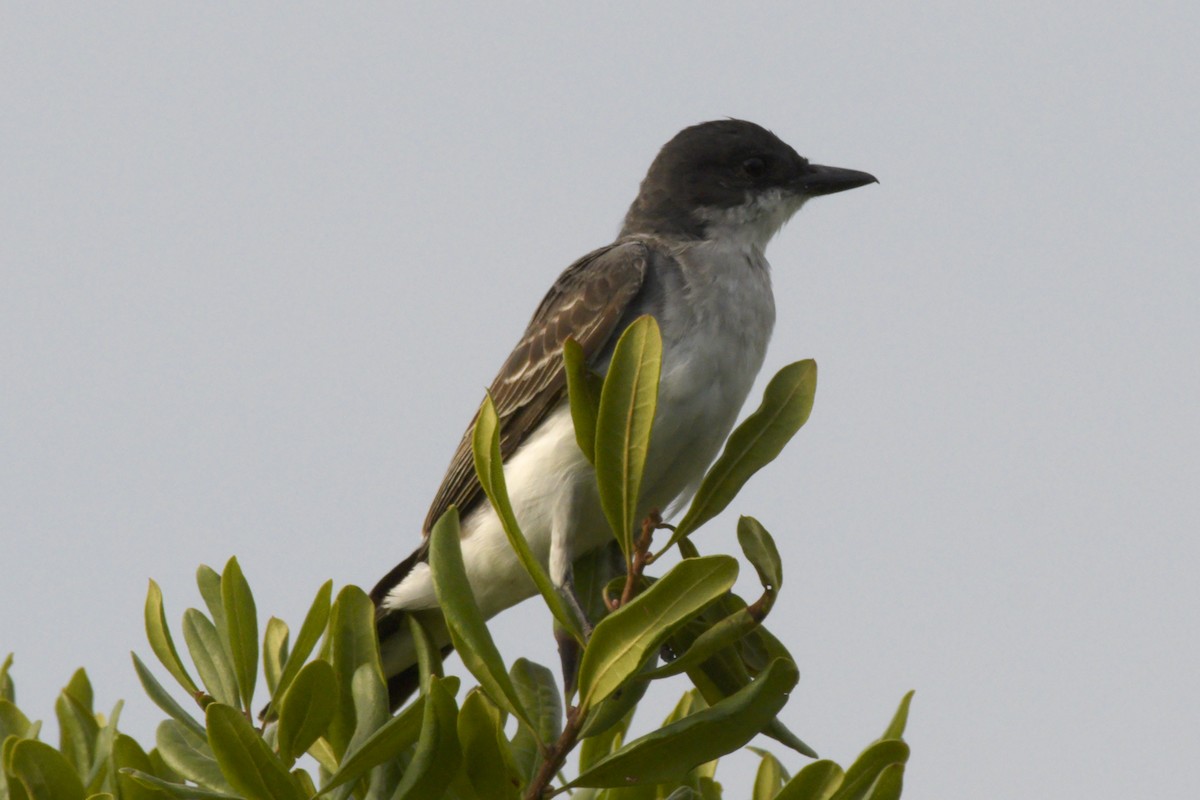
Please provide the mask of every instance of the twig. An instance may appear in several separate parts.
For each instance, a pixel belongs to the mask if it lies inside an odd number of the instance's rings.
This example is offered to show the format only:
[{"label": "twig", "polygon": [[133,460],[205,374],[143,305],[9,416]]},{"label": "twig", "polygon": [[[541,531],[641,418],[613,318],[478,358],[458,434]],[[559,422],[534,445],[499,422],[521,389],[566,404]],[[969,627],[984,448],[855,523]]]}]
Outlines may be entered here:
[{"label": "twig", "polygon": [[[542,800],[556,792],[549,791],[550,782],[560,771],[566,758],[574,748],[586,717],[586,713],[574,705],[567,708],[565,727],[557,741],[544,750],[542,764],[527,790],[524,800]],[[635,596],[644,569],[654,561],[655,557],[650,551],[654,531],[660,528],[673,528],[663,522],[657,509],[651,510],[643,521],[640,535],[635,543],[634,551],[620,600],[615,602],[605,594],[603,599],[610,612],[627,603]]]},{"label": "twig", "polygon": [[548,792],[551,781],[561,769],[566,758],[574,747],[583,725],[585,716],[577,706],[568,706],[565,724],[562,733],[556,742],[548,747],[539,770],[529,785],[524,800],[541,800],[554,792]]},{"label": "twig", "polygon": [[645,568],[654,561],[655,557],[649,552],[654,531],[665,526],[657,509],[652,509],[642,523],[641,534],[635,544],[630,570],[627,571],[626,582],[618,606],[622,606],[628,603],[634,596]]}]

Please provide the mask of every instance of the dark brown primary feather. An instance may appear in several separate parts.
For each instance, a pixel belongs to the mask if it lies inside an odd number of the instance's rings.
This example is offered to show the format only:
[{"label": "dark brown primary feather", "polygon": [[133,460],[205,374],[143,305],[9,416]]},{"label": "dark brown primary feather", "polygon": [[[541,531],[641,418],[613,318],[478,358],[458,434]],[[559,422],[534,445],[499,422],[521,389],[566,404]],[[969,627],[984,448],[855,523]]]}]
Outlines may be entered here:
[{"label": "dark brown primary feather", "polygon": [[[641,289],[650,249],[640,241],[624,241],[596,250],[580,259],[562,274],[536,310],[522,338],[489,388],[499,418],[501,455],[506,461],[562,397],[566,387],[561,348],[567,338],[573,338],[580,344],[586,359],[592,359],[610,340],[629,305]],[[474,418],[462,438],[422,527],[425,538],[436,521],[453,503],[464,518],[484,497],[474,469],[471,442]]]}]

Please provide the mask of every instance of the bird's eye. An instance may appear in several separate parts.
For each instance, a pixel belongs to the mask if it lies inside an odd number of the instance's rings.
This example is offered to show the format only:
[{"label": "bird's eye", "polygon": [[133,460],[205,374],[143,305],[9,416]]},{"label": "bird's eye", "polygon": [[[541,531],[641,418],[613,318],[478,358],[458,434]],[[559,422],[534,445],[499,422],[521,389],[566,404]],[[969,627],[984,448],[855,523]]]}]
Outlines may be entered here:
[{"label": "bird's eye", "polygon": [[762,177],[767,171],[767,163],[762,157],[752,157],[742,161],[742,171],[750,177],[755,178]]}]

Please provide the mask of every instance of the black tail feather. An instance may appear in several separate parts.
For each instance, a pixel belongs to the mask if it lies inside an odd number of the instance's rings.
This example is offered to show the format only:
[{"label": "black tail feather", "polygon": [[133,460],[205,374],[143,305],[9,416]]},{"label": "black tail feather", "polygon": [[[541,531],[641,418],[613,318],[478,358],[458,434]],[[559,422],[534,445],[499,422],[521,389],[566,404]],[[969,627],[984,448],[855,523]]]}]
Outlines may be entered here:
[{"label": "black tail feather", "polygon": [[[422,545],[385,575],[370,592],[370,597],[376,608],[376,633],[381,646],[390,638],[397,635],[407,635],[406,613],[401,609],[385,609],[382,604],[388,593],[406,577],[417,564],[428,562],[428,538]],[[394,712],[416,692],[420,683],[419,667],[414,664],[387,678],[390,709]],[[450,645],[441,650],[444,659],[453,649]]]},{"label": "black tail feather", "polygon": [[421,545],[382,578],[371,591],[369,596],[378,610],[389,591],[400,583],[418,563],[428,562],[428,539],[424,539]]},{"label": "black tail feather", "polygon": [[[414,664],[387,679],[387,685],[390,709],[393,713],[406,703],[409,698],[417,691],[420,685],[419,665]],[[453,646],[447,646],[441,649],[442,658],[447,657],[453,650]]]},{"label": "black tail feather", "polygon": [[413,665],[388,678],[387,683],[390,710],[394,713],[400,706],[404,704],[419,687],[420,682],[419,669],[417,665]]}]

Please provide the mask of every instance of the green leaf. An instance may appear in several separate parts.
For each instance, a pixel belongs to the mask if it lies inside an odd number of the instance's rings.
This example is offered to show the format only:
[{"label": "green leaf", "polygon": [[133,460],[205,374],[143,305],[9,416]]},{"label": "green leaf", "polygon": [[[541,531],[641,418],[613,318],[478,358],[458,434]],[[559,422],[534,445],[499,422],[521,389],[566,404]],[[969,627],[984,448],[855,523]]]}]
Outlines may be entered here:
[{"label": "green leaf", "polygon": [[201,737],[205,735],[205,728],[178,704],[162,686],[136,654],[131,652],[135,670],[142,685],[148,696],[157,706],[171,717],[187,726]]},{"label": "green leaf", "polygon": [[454,778],[460,768],[462,753],[457,734],[457,722],[458,708],[444,681],[433,676],[425,702],[421,733],[414,756],[393,796],[399,800],[427,800],[440,797]]},{"label": "green leaf", "polygon": [[64,690],[56,700],[55,709],[60,729],[59,748],[78,775],[85,777],[88,773],[94,757],[96,740],[99,734],[99,726],[93,714],[73,695]]},{"label": "green leaf", "polygon": [[529,710],[540,739],[546,742],[554,741],[561,735],[563,726],[563,704],[554,672],[546,667],[521,657],[514,662],[510,674],[523,707]]},{"label": "green leaf", "polygon": [[[695,620],[681,628],[670,640],[671,651],[681,655],[648,675],[656,679],[701,668],[710,669],[705,663],[710,660],[731,660],[740,663],[733,672],[746,675],[726,692],[726,696],[749,682],[751,674],[759,674],[773,658],[793,658],[786,648],[761,625],[774,605],[775,589],[767,589],[751,608],[735,594],[729,593],[710,606]],[[683,540],[679,549],[690,549],[690,540]]]},{"label": "green leaf", "polygon": [[25,739],[31,726],[30,721],[13,702],[7,699],[0,698],[0,743],[10,735]]},{"label": "green leaf", "polygon": [[153,651],[160,662],[185,690],[192,694],[199,694],[199,689],[185,669],[176,649],[167,623],[161,590],[155,581],[150,580],[145,608],[145,626],[148,639]]},{"label": "green leaf", "polygon": [[590,737],[598,735],[628,716],[642,699],[649,685],[648,675],[656,663],[656,659],[650,658],[643,665],[640,670],[621,687],[592,709],[588,714],[581,732],[581,737]]},{"label": "green leaf", "polygon": [[665,550],[718,514],[728,505],[753,474],[777,457],[787,443],[807,420],[811,412],[816,387],[817,367],[813,360],[804,360],[784,367],[769,382],[759,408],[734,430],[727,441],[723,452],[705,476],[687,512],[676,528]]},{"label": "green leaf", "polygon": [[278,686],[284,663],[287,657],[287,650],[290,632],[287,623],[272,615],[267,621],[264,632],[262,652],[263,670],[269,693],[273,697]]},{"label": "green leaf", "polygon": [[94,692],[84,668],[78,668],[62,691],[75,698],[88,715],[94,715]]},{"label": "green leaf", "polygon": [[[338,769],[321,789],[321,795],[347,783],[356,781],[374,767],[396,758],[416,742],[421,732],[426,697],[422,695],[397,715],[389,720],[356,749],[348,750]],[[457,690],[457,678],[449,677],[442,682],[453,692]]]},{"label": "green leaf", "polygon": [[233,664],[243,708],[249,713],[256,685],[258,658],[258,632],[256,608],[252,592],[236,558],[232,557],[227,563],[221,577],[222,603],[228,628],[228,635]]},{"label": "green leaf", "polygon": [[843,781],[837,792],[832,795],[831,800],[862,800],[867,797],[872,788],[883,772],[893,765],[903,765],[909,757],[909,746],[901,740],[890,739],[878,741],[866,749],[847,770]]},{"label": "green leaf", "polygon": [[[721,648],[698,665],[686,669],[689,678],[711,705],[750,684],[751,673],[739,646]],[[709,626],[716,626],[722,615],[730,615],[746,608],[745,602],[732,591],[705,610],[698,620],[681,627],[668,642],[673,651],[687,653]],[[763,734],[811,758],[817,758],[815,751],[789,731],[779,720],[774,720],[764,729]],[[738,645],[744,645],[747,639],[758,636],[764,642],[767,661],[777,658],[793,660],[783,646],[760,625],[752,630]],[[680,543],[681,551],[694,550],[689,539]],[[755,666],[753,672],[757,675],[761,670]]]},{"label": "green leaf", "polygon": [[625,574],[625,562],[618,543],[613,539],[604,545],[576,559],[573,565],[575,591],[587,619],[594,625],[606,616],[610,612],[603,599],[603,588],[619,575],[623,581]]},{"label": "green leaf", "polygon": [[[124,705],[123,701],[118,701],[110,713],[106,724],[100,728],[94,747],[91,766],[86,773],[87,777],[85,791],[94,792],[104,789],[116,788],[115,767],[113,760],[113,747],[118,733],[117,728],[119,717]],[[93,719],[97,719],[93,713]]]},{"label": "green leaf", "polygon": [[594,465],[598,410],[604,381],[600,376],[588,369],[582,347],[572,337],[564,340],[563,355],[570,410],[577,442],[589,462]]},{"label": "green leaf", "polygon": [[678,658],[648,673],[647,678],[656,679],[671,676],[694,669],[722,651],[730,649],[733,644],[745,637],[748,633],[759,625],[758,620],[743,606],[704,630]]},{"label": "green leaf", "polygon": [[237,680],[232,665],[228,662],[225,649],[221,642],[219,633],[211,621],[198,610],[190,608],[185,611],[183,619],[183,633],[193,662],[208,693],[218,701],[230,705],[238,705],[238,691]]},{"label": "green leaf", "polygon": [[535,731],[530,715],[523,707],[475,600],[466,575],[461,554],[458,510],[452,505],[435,524],[430,535],[430,561],[436,596],[444,614],[451,639],[464,664],[496,704]]},{"label": "green leaf", "polygon": [[328,623],[331,608],[332,580],[328,580],[321,586],[302,624],[293,647],[288,655],[277,685],[272,693],[273,705],[279,700],[306,661],[318,642]]},{"label": "green leaf", "polygon": [[[318,739],[307,752],[321,764],[323,781],[333,774],[346,776],[353,771],[352,763],[360,751],[369,746],[372,740],[388,722],[396,722],[390,716],[386,686],[379,679],[373,665],[363,663],[352,677],[352,693],[355,709],[355,729],[339,763],[326,739]],[[376,772],[368,778],[365,785],[373,787],[369,797],[390,797],[390,788],[385,791],[380,781],[386,780],[389,787],[394,786],[398,777],[385,774],[402,766],[404,753],[398,751],[384,755],[378,763],[389,762],[380,768],[375,762],[365,766],[353,775],[328,786],[329,790],[338,789],[333,796],[339,800],[345,800],[356,787],[353,782],[373,768]],[[418,734],[414,729],[410,739],[414,742]],[[406,709],[402,717],[412,709]],[[349,771],[341,768],[351,766]],[[416,712],[419,723],[420,712]]]},{"label": "green leaf", "polygon": [[28,796],[24,788],[12,772],[11,763],[11,757],[14,747],[21,739],[15,736],[10,736],[0,741],[0,797],[4,800],[28,800]]},{"label": "green leaf", "polygon": [[693,768],[740,748],[769,723],[784,705],[800,674],[792,662],[780,659],[773,662],[758,680],[733,696],[638,739],[600,761],[567,786],[613,787],[644,783],[665,783],[679,779]]},{"label": "green leaf", "polygon": [[763,729],[762,734],[810,758],[818,758],[817,752],[811,747],[801,740],[778,719],[774,719]]},{"label": "green leaf", "polygon": [[581,707],[590,709],[614,691],[639,670],[644,662],[656,653],[670,633],[730,589],[738,575],[737,561],[725,555],[683,560],[644,592],[600,622],[596,627],[585,651],[579,673]]},{"label": "green leaf", "polygon": [[638,318],[624,332],[618,341],[603,385],[596,424],[595,466],[601,505],[628,561],[632,556],[639,505],[641,484],[655,414],[662,357],[662,344],[657,322],[647,315]]},{"label": "green leaf", "polygon": [[753,748],[749,748],[760,754],[760,761],[756,774],[751,796],[752,800],[772,800],[780,791],[788,779],[787,771],[776,757],[771,753]]},{"label": "green leaf", "polygon": [[786,784],[774,800],[829,800],[842,784],[844,773],[840,766],[830,760],[819,760],[808,765]]},{"label": "green leaf", "polygon": [[[220,643],[220,658],[232,667],[234,660],[230,639],[229,625],[226,616],[222,594],[222,579],[220,574],[207,565],[201,565],[197,570],[196,577],[197,585],[209,614],[209,618],[217,633],[217,639]],[[228,702],[227,698],[222,702]]]},{"label": "green leaf", "polygon": [[681,720],[693,713],[708,707],[707,703],[696,689],[685,691],[675,706],[665,719],[661,727],[665,727]]},{"label": "green leaf", "polygon": [[311,798],[315,796],[317,792],[311,777],[304,769],[294,769],[291,774],[298,783],[303,796],[307,798]]},{"label": "green leaf", "polygon": [[153,748],[146,753],[151,765],[151,774],[166,781],[180,783],[186,780],[180,775],[165,762],[157,748]]},{"label": "green leaf", "polygon": [[784,657],[791,658],[790,654],[782,644],[764,625],[760,624],[749,632],[745,638],[738,643],[738,652],[747,670],[754,674],[760,672],[771,659],[777,657]]},{"label": "green leaf", "polygon": [[84,787],[78,775],[66,757],[49,745],[32,739],[26,739],[15,742],[8,767],[10,772],[20,783],[30,800],[83,800],[85,794]]},{"label": "green leaf", "polygon": [[514,514],[507,491],[499,445],[499,422],[493,401],[488,394],[477,416],[472,436],[472,442],[475,470],[481,485],[500,521],[510,545],[556,620],[579,642],[583,643],[583,635],[578,621],[550,580],[540,562],[533,554]]},{"label": "green leaf", "polygon": [[221,590],[221,575],[212,568],[206,565],[202,565],[197,569],[196,579],[199,590],[207,608],[211,619],[224,640],[228,641],[228,636]]},{"label": "green leaf", "polygon": [[13,654],[9,653],[0,665],[0,700],[5,700],[11,703],[15,703],[15,685],[10,674],[10,669],[13,662]]},{"label": "green leaf", "polygon": [[[604,790],[586,789],[580,789],[573,791],[570,797],[574,800],[579,793],[584,793],[585,800],[659,800],[660,796],[659,787],[651,785],[637,785],[618,788],[612,788]],[[700,797],[691,786],[683,787],[693,794],[684,794],[683,797],[688,799]],[[591,792],[595,793],[589,796]]]},{"label": "green leaf", "polygon": [[379,679],[377,671],[369,663],[359,666],[352,679],[352,693],[354,701],[356,718],[356,727],[347,749],[347,754],[354,752],[372,737],[391,717],[386,684]]},{"label": "green leaf", "polygon": [[235,791],[251,800],[304,800],[303,794],[285,766],[266,744],[242,712],[236,708],[222,703],[212,703],[206,711],[209,742],[224,776]]},{"label": "green leaf", "polygon": [[[695,669],[687,671],[689,677],[708,702],[714,703],[731,696],[744,687],[750,685],[751,678],[738,663],[736,672],[731,667],[732,653],[726,651],[708,660]],[[812,758],[818,758],[816,751],[796,736],[780,720],[776,719],[767,724],[762,731],[763,735],[773,739],[803,755]]]},{"label": "green leaf", "polygon": [[113,742],[111,762],[121,800],[162,800],[158,792],[149,789],[138,783],[123,770],[135,769],[150,773],[153,768],[148,756],[132,737],[124,734],[117,734]]},{"label": "green leaf", "polygon": [[334,714],[337,694],[333,667],[327,661],[315,660],[306,665],[299,673],[283,697],[279,714],[278,733],[279,753],[289,764],[305,752],[325,731]]},{"label": "green leaf", "polygon": [[[387,687],[372,664],[363,664],[356,671],[352,680],[352,693],[355,711],[355,730],[348,743],[341,764],[347,764],[358,751],[362,749],[391,718]],[[338,772],[339,766],[324,740],[318,740],[315,747],[309,750],[310,754],[318,755],[324,750],[328,750],[330,758],[322,763],[328,773]],[[377,768],[376,773],[368,779],[368,785],[376,787],[376,793],[382,790],[377,782],[387,778],[379,773],[399,767],[399,760],[393,756],[391,764],[383,768]],[[344,785],[335,796],[340,800],[347,798],[354,786]],[[413,742],[418,734],[414,731],[411,736]],[[393,777],[389,785],[396,784]],[[390,798],[390,790],[385,795]]]},{"label": "green leaf", "polygon": [[329,725],[326,737],[335,754],[341,758],[356,728],[356,714],[353,695],[353,677],[359,666],[370,665],[380,682],[384,682],[375,630],[375,611],[373,603],[362,590],[354,586],[346,586],[339,593],[330,613],[327,644],[338,690],[338,701],[334,716]]},{"label": "green leaf", "polygon": [[902,793],[905,764],[890,764],[883,770],[864,798],[864,800],[899,800]]},{"label": "green leaf", "polygon": [[206,738],[202,735],[198,735],[188,727],[174,720],[165,720],[157,727],[155,742],[158,752],[168,766],[182,777],[197,784],[204,789],[231,795],[234,790],[226,779]]},{"label": "green leaf", "polygon": [[[579,771],[584,772],[620,747],[626,735],[637,706],[630,706],[626,712],[616,723],[606,726],[596,734],[584,737],[580,746]],[[604,708],[603,703],[600,710]]]},{"label": "green leaf", "polygon": [[236,795],[225,794],[192,786],[178,784],[137,769],[126,768],[121,771],[143,786],[155,791],[155,798],[160,792],[181,800],[246,800]]},{"label": "green leaf", "polygon": [[462,765],[468,781],[480,797],[499,800],[516,800],[520,797],[521,775],[515,763],[503,730],[503,718],[501,712],[488,700],[483,692],[476,690],[467,695],[458,716],[457,731],[463,754]]},{"label": "green leaf", "polygon": [[16,744],[22,740],[15,736],[9,736],[0,741],[0,798],[7,800],[28,800],[28,796],[25,790],[14,774],[12,768],[12,753]]},{"label": "green leaf", "polygon": [[428,632],[416,614],[407,614],[407,623],[416,651],[421,691],[427,691],[430,676],[444,677],[441,655],[438,649],[433,643]]},{"label": "green leaf", "polygon": [[881,737],[881,740],[894,739],[902,739],[906,726],[911,702],[915,692],[911,690],[904,695],[898,709],[890,723]]},{"label": "green leaf", "polygon": [[738,521],[737,532],[739,544],[747,558],[754,567],[764,588],[778,590],[782,584],[782,562],[773,538],[755,518],[748,516],[741,516]]},{"label": "green leaf", "polygon": [[512,746],[522,775],[531,778],[540,763],[539,741],[548,743],[556,741],[562,732],[563,718],[563,708],[554,673],[545,667],[523,658],[517,658],[509,672],[523,708],[528,710],[535,727],[533,730],[521,725],[513,736]]}]

